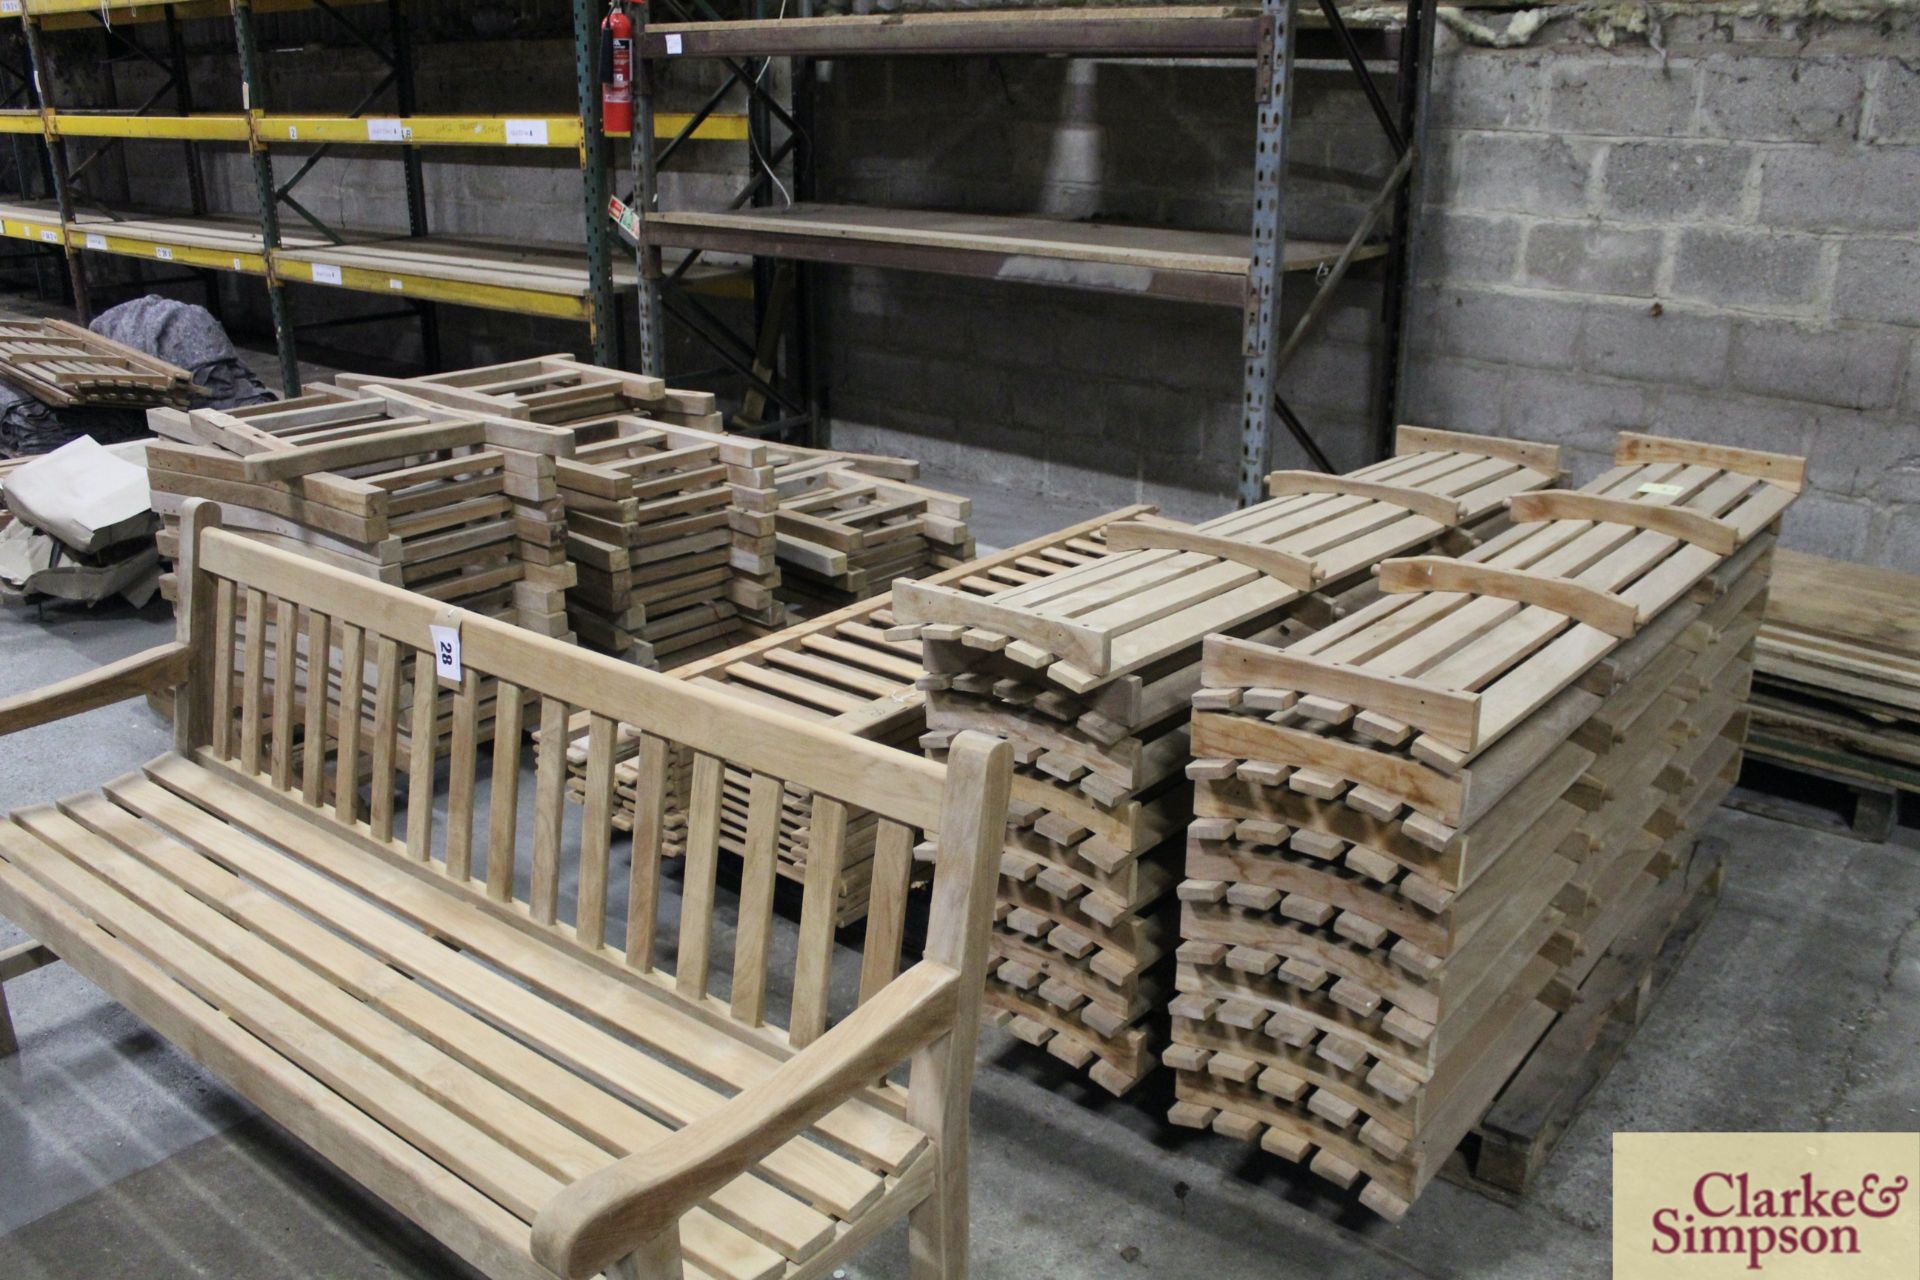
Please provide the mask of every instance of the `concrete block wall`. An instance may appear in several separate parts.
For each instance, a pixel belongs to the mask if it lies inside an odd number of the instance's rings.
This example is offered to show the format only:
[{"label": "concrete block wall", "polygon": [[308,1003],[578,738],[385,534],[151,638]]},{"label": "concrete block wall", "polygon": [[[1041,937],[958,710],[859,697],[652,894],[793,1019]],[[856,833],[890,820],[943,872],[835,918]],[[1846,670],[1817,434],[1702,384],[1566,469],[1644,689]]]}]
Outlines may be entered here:
[{"label": "concrete block wall", "polygon": [[1602,48],[1585,27],[1555,23],[1526,47],[1494,50],[1445,40],[1439,56],[1406,415],[1435,423],[1556,440],[1572,449],[1580,476],[1599,470],[1616,429],[1687,435],[1810,456],[1809,489],[1788,519],[1789,543],[1826,554],[1920,571],[1920,57],[1913,26],[1889,17],[1887,25],[1669,21],[1660,51],[1639,40]]}]

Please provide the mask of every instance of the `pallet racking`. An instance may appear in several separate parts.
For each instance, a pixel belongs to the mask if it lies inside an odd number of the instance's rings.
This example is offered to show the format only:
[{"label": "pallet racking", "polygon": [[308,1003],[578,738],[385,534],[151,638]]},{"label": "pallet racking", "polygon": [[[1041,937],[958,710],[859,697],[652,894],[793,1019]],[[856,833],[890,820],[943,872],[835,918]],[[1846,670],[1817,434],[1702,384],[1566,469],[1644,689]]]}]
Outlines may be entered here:
[{"label": "pallet racking", "polygon": [[[577,106],[574,114],[422,115],[414,87],[413,52],[403,0],[201,0],[179,3],[125,0],[109,9],[92,0],[0,0],[0,21],[18,22],[25,66],[4,68],[16,86],[0,114],[0,133],[44,143],[41,171],[51,198],[0,201],[0,236],[59,248],[82,320],[89,318],[88,255],[102,253],[190,268],[205,277],[227,272],[259,278],[267,287],[285,388],[297,395],[296,331],[284,286],[290,282],[328,286],[402,302],[371,318],[418,317],[428,364],[438,368],[437,306],[454,304],[583,323],[594,361],[612,365],[616,355],[615,295],[636,288],[636,277],[609,253],[610,151],[600,125],[596,59],[601,7],[590,0],[572,0]],[[435,233],[429,226],[421,152],[445,147],[570,149],[577,155],[585,226],[584,245],[527,245]],[[340,116],[270,110],[256,16],[310,8],[379,58],[387,70],[354,110]],[[347,146],[397,149],[406,191],[409,225],[403,229],[336,228],[327,224],[293,194],[328,149]],[[131,140],[181,142],[193,204],[186,213],[92,212],[77,182],[100,153]],[[158,64],[168,77],[160,89],[132,111],[98,111],[57,101],[55,69],[65,40],[78,31],[102,31],[117,49]],[[230,21],[247,111],[212,113],[195,111],[182,23]],[[251,158],[257,207],[253,218],[209,214],[197,148],[202,143],[244,144]],[[651,122],[658,130],[715,141],[745,138],[744,118],[709,110],[696,119],[662,113]],[[150,23],[165,27],[167,54],[163,59],[126,30]],[[378,37],[342,10],[376,8],[386,15]],[[275,156],[288,151],[307,153],[289,177],[275,175]],[[99,141],[101,150],[75,163],[70,153],[80,139]],[[390,92],[391,114],[366,114]]]},{"label": "pallet racking", "polygon": [[[815,17],[812,0],[795,0],[791,17],[640,24],[636,31],[636,120],[648,120],[664,65],[680,59],[722,60],[751,95],[748,153],[757,170],[729,208],[712,212],[660,208],[657,178],[662,161],[646,128],[635,130],[637,199],[622,228],[637,248],[641,368],[658,376],[664,369],[664,319],[669,314],[687,324],[765,395],[824,443],[827,414],[817,368],[807,268],[776,292],[771,261],[871,266],[1213,303],[1242,309],[1244,361],[1240,494],[1243,505],[1259,501],[1277,427],[1286,429],[1322,470],[1332,470],[1322,449],[1281,395],[1281,370],[1319,323],[1350,266],[1382,257],[1383,352],[1372,445],[1381,457],[1390,449],[1401,354],[1409,219],[1434,29],[1434,0],[1405,0],[1404,15],[1372,9],[1347,20],[1335,0],[1319,0],[1317,14],[1288,0],[1235,5],[893,13]],[[1004,55],[1213,61],[1245,58],[1255,65],[1256,126],[1253,219],[1248,234],[1219,234],[1026,216],[1008,217],[813,203],[815,62],[820,59]],[[1292,242],[1285,236],[1287,154],[1296,48],[1306,54],[1301,66],[1353,73],[1396,160],[1345,243]],[[678,286],[689,265],[711,251],[755,258],[758,345],[719,329],[716,317],[688,304]],[[1282,277],[1303,271],[1319,279],[1319,293],[1290,333],[1281,332]],[[791,296],[791,347],[783,356],[768,340],[767,310]],[[783,103],[754,69],[777,57],[791,60],[791,102]],[[769,178],[791,155],[793,204],[772,208]],[[1390,58],[1395,74],[1391,94],[1376,83],[1373,67]],[[660,0],[657,12],[686,12],[679,0]],[[668,249],[687,254],[672,270],[662,260]]]}]

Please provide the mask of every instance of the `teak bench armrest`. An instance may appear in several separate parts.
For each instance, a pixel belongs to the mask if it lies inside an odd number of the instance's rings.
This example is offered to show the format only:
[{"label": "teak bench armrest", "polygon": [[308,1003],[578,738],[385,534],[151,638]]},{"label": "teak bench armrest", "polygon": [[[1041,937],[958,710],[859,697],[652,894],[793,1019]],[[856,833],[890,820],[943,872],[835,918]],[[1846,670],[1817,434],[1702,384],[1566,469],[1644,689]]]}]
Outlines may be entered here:
[{"label": "teak bench armrest", "polygon": [[93,670],[22,694],[0,699],[0,736],[175,686],[186,679],[189,647],[180,641],[170,641]]},{"label": "teak bench armrest", "polygon": [[533,1257],[558,1275],[583,1280],[634,1254],[668,1268],[678,1263],[677,1223],[685,1213],[906,1058],[952,1028],[959,1003],[959,974],[945,964],[923,960],[758,1084],[742,1091],[720,1110],[681,1129],[654,1146],[623,1159],[567,1187],[540,1211],[531,1228]]}]

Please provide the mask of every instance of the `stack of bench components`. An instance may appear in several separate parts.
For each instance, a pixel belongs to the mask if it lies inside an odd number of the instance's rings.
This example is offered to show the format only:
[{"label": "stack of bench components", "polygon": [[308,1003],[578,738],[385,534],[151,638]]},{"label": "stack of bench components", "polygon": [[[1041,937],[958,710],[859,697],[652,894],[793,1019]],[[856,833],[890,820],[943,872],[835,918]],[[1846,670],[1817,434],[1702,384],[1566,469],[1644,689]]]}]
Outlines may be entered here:
[{"label": "stack of bench components", "polygon": [[974,557],[974,543],[968,527],[970,500],[910,483],[918,475],[918,463],[908,460],[771,445],[779,496],[778,548],[786,597],[816,610],[876,597],[898,578],[923,578],[938,570],[955,567]]},{"label": "stack of bench components", "polygon": [[[924,695],[914,687],[923,673],[918,645],[886,640],[884,631],[895,623],[890,598],[882,595],[673,670],[674,676],[723,691],[768,710],[916,753],[925,725]],[[814,824],[811,795],[791,788],[786,792],[778,842],[778,874],[801,884],[811,875],[836,878],[836,927],[862,919],[874,894],[905,894],[910,878],[908,848],[876,848],[876,822],[870,811],[847,808],[844,841],[830,840],[823,847],[838,849],[838,868],[809,860]],[[1131,506],[943,572],[934,580],[979,597],[1076,568],[1105,554],[1104,527],[1147,513],[1151,508]],[[719,847],[735,857],[744,855],[750,779],[730,768],[725,775]],[[683,848],[691,790],[686,760],[670,757],[662,764],[670,852]],[[616,828],[630,828],[643,768],[637,738],[623,726],[618,741]],[[569,749],[569,796],[583,801],[589,787],[585,772],[590,755],[585,720],[576,720]]]},{"label": "stack of bench components", "polygon": [[773,595],[780,578],[775,551],[775,493],[765,444],[720,434],[710,394],[673,391],[657,380],[554,356],[403,381],[349,375],[341,381],[365,392],[441,406],[441,411],[544,426],[565,439],[555,473],[565,514],[564,547],[579,577],[566,603],[574,628],[589,646],[645,665],[662,665],[755,629],[784,623],[786,611]]},{"label": "stack of bench components", "polygon": [[1510,530],[1459,558],[1411,557],[1382,564],[1379,601],[1285,648],[1210,637],[1191,724],[1196,803],[1184,883],[1171,1064],[1178,1071],[1173,1119],[1255,1142],[1348,1188],[1365,1178],[1361,1201],[1390,1219],[1404,1213],[1610,947],[1685,881],[1695,830],[1737,774],[1754,635],[1763,609],[1773,525],[1800,488],[1803,459],[1622,435],[1615,468],[1582,489],[1515,496]]},{"label": "stack of bench components", "polygon": [[[541,520],[559,508],[551,457],[543,468],[521,464],[564,445],[563,435],[527,424],[417,415],[399,402],[322,387],[298,399],[231,410],[152,410],[148,421],[160,439],[146,449],[154,509],[162,516],[161,554],[174,558],[181,507],[192,496],[219,501],[224,526],[256,540],[287,548],[359,575],[405,587],[446,603],[567,640],[563,596],[573,577],[569,564],[535,561],[542,547]],[[490,736],[494,709],[492,687],[483,690],[479,722]],[[451,707],[439,715],[440,751],[446,750]]]},{"label": "stack of bench components", "polygon": [[1377,560],[1415,548],[1469,544],[1503,522],[1506,498],[1551,484],[1560,472],[1555,448],[1403,427],[1395,457],[1345,476],[1282,472],[1269,477],[1272,500],[1189,528],[1131,522],[1108,529],[1109,557],[1064,575],[979,599],[935,585],[900,583],[894,589],[895,611],[906,625],[888,634],[922,641],[929,674],[929,749],[938,752],[957,731],[983,728],[1012,740],[1018,764],[988,996],[1018,1037],[1091,1072],[1096,1083],[1117,1094],[1132,1088],[1157,1065],[1157,1031],[1147,1024],[1167,999],[1176,924],[1171,895],[1193,792],[1187,780],[1189,700],[1197,685],[1202,640],[1211,633],[1277,638],[1329,623],[1351,599],[1371,596],[1366,573]]},{"label": "stack of bench components", "polygon": [[1920,792],[1920,576],[1780,550],[1777,554],[1767,616],[1758,642],[1751,755],[1855,785],[1863,808],[1855,817],[1856,832],[1884,840],[1894,817],[1895,792]]},{"label": "stack of bench components", "polygon": [[195,389],[190,372],[70,323],[55,319],[0,318],[0,376],[46,404],[57,407],[88,406],[143,407],[157,405],[185,406]]}]

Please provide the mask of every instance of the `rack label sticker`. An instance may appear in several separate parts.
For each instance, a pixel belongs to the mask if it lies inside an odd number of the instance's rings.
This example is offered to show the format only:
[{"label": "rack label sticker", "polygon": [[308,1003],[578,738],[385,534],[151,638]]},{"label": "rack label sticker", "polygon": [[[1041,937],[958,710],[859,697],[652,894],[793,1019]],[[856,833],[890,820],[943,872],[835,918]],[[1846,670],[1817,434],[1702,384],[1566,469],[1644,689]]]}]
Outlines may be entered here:
[{"label": "rack label sticker", "polygon": [[682,36],[677,33],[670,33],[665,36],[665,51],[668,56],[675,56],[681,54],[683,49]]},{"label": "rack label sticker", "polygon": [[459,626],[455,624],[446,626],[434,624],[429,627],[433,649],[436,676],[457,682],[463,680]]},{"label": "rack label sticker", "polygon": [[41,229],[39,234],[42,241],[50,243],[60,243],[60,237],[56,231],[48,229]]},{"label": "rack label sticker", "polygon": [[86,247],[91,250],[99,250],[103,251],[108,249],[108,242],[106,236],[94,233],[87,233],[85,239]]},{"label": "rack label sticker", "polygon": [[174,257],[174,249],[163,245],[155,247],[155,255],[157,259],[171,261]]},{"label": "rack label sticker", "polygon": [[1650,494],[1662,496],[1677,496],[1682,494],[1686,491],[1683,486],[1671,484],[1652,482],[1646,482],[1639,486],[1637,492],[1643,494]]},{"label": "rack label sticker", "polygon": [[240,271],[244,269],[241,257],[236,257],[232,259],[232,266],[235,271]]},{"label": "rack label sticker", "polygon": [[404,284],[402,280],[398,278],[390,278],[388,280],[388,286],[390,290],[404,290]]},{"label": "rack label sticker", "polygon": [[312,282],[336,285],[341,285],[343,281],[341,268],[335,265],[320,263],[314,263],[311,269]]},{"label": "rack label sticker", "polygon": [[368,141],[385,142],[398,142],[406,140],[410,135],[410,129],[406,128],[399,119],[385,118],[369,118],[366,124]]},{"label": "rack label sticker", "polygon": [[547,146],[549,141],[548,123],[542,119],[507,119],[505,123],[505,141],[507,145],[534,146]]},{"label": "rack label sticker", "polygon": [[0,15],[16,15],[22,13],[22,0],[0,0]]},{"label": "rack label sticker", "polygon": [[297,140],[299,136],[298,125],[288,125],[288,136],[289,140]]}]

